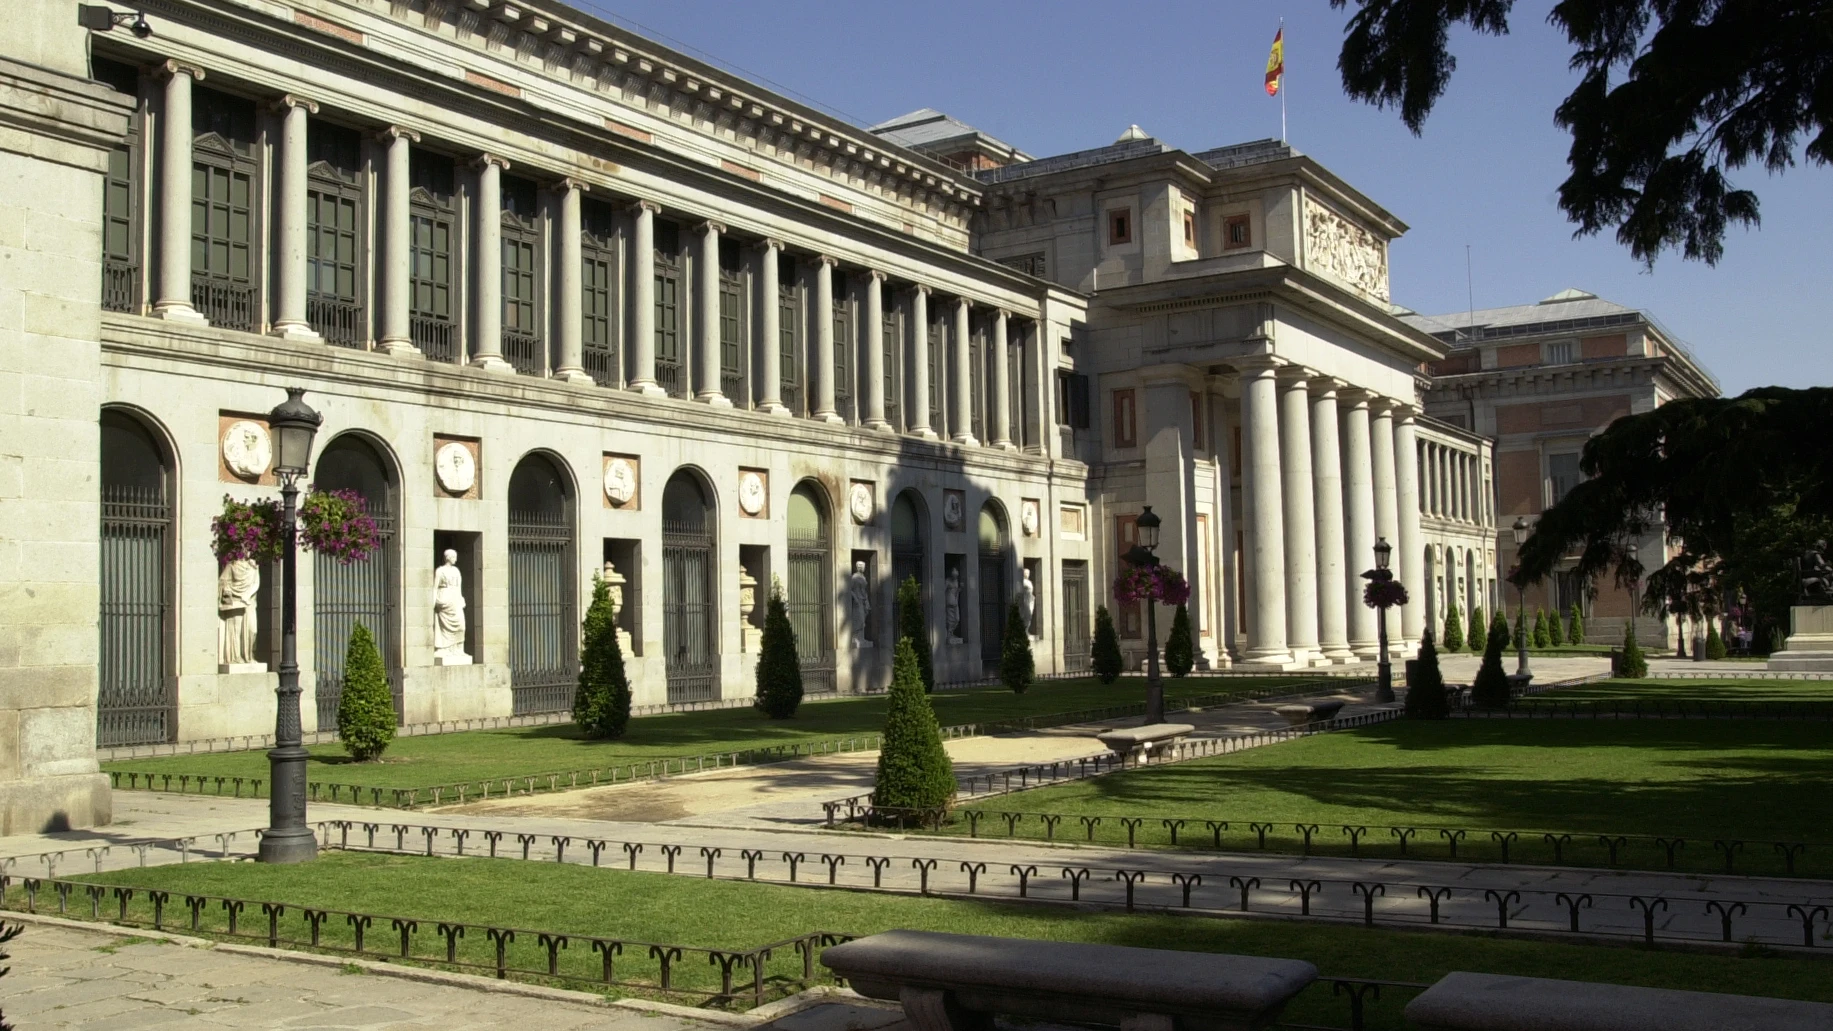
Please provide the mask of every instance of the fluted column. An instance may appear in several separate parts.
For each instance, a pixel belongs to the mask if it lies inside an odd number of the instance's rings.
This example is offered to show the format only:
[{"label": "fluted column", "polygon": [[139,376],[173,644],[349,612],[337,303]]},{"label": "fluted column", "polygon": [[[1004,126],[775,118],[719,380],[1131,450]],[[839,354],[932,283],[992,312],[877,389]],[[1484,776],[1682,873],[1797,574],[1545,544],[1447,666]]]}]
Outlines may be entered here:
[{"label": "fluted column", "polygon": [[381,295],[378,348],[388,354],[419,355],[420,351],[411,339],[411,286],[412,268],[411,245],[411,145],[420,141],[417,133],[397,125],[383,131],[378,137],[386,148],[382,221],[383,251],[380,273]]},{"label": "fluted column", "polygon": [[753,390],[758,399],[758,410],[771,415],[787,416],[791,414],[781,398],[782,370],[781,366],[780,283],[780,256],[783,243],[767,237],[757,245],[759,309],[758,332],[761,343],[759,348],[762,370],[762,388]]},{"label": "fluted column", "polygon": [[276,257],[275,312],[270,333],[284,338],[309,341],[320,339],[307,320],[307,219],[308,115],[317,113],[317,104],[288,94],[274,105],[284,118],[275,190],[277,215],[274,234]]},{"label": "fluted column", "polygon": [[726,227],[721,223],[710,219],[698,225],[700,244],[696,267],[696,318],[695,323],[697,388],[696,400],[718,407],[732,407],[732,401],[723,394],[720,301],[720,238]]},{"label": "fluted column", "polygon": [[861,334],[866,352],[862,363],[865,377],[865,425],[871,429],[889,432],[891,427],[885,416],[883,314],[883,284],[886,278],[884,273],[875,270],[868,273],[864,282],[866,330]]},{"label": "fluted column", "polygon": [[929,336],[930,327],[928,309],[929,287],[919,284],[912,291],[910,328],[906,335],[910,352],[909,364],[911,389],[906,418],[906,425],[912,434],[927,439],[935,439],[937,434],[930,424],[929,393],[929,349],[932,345]]},{"label": "fluted column", "polygon": [[814,392],[813,418],[830,423],[844,423],[844,419],[837,411],[835,383],[835,351],[833,303],[833,273],[837,259],[824,255],[818,257],[816,267],[816,293],[813,316],[809,321],[814,332],[816,369],[810,378]]},{"label": "fluted column", "polygon": [[501,204],[500,171],[510,166],[506,160],[486,153],[475,162],[479,178],[476,244],[472,249],[472,258],[475,269],[475,350],[470,364],[475,367],[502,372],[514,372],[514,367],[502,358],[501,349],[502,291],[501,256]]},{"label": "fluted column", "polygon": [[651,396],[665,396],[666,392],[656,380],[655,340],[655,270],[654,215],[661,209],[650,201],[639,201],[631,206],[633,229],[630,253],[629,316],[629,390]]},{"label": "fluted column", "polygon": [[974,404],[971,370],[971,335],[970,301],[964,297],[956,299],[953,339],[953,353],[950,365],[953,374],[952,439],[957,443],[970,446],[979,444],[973,433],[972,415]]},{"label": "fluted column", "polygon": [[992,384],[988,407],[992,414],[989,430],[993,446],[1010,451],[1015,447],[1011,437],[1008,332],[1009,312],[996,308],[991,346],[993,362]]},{"label": "fluted column", "polygon": [[1338,398],[1339,381],[1325,379],[1312,381],[1311,432],[1316,528],[1318,626],[1319,642],[1324,657],[1334,663],[1352,662],[1355,654],[1349,649],[1346,611],[1347,591],[1342,468],[1340,456]]},{"label": "fluted column", "polygon": [[1268,361],[1240,365],[1246,571],[1249,600],[1248,644],[1243,661],[1285,665],[1294,659],[1287,645],[1286,609],[1282,597],[1285,575],[1280,441],[1278,428],[1276,366]]},{"label": "fluted column", "polygon": [[1414,601],[1400,609],[1403,636],[1410,642],[1419,641],[1426,624],[1426,583],[1424,577],[1423,542],[1419,510],[1419,473],[1417,459],[1417,409],[1403,406],[1395,411],[1394,442],[1393,447],[1396,459],[1396,498],[1399,538],[1395,553],[1399,576]]},{"label": "fluted column", "polygon": [[206,320],[193,307],[191,296],[192,172],[193,161],[192,82],[204,79],[204,70],[168,60],[162,68],[166,77],[160,126],[161,158],[158,194],[159,220],[157,295],[152,312],[157,317],[182,321],[202,322]]},{"label": "fluted column", "polygon": [[1343,593],[1348,616],[1350,648],[1359,659],[1378,658],[1379,650],[1375,612],[1362,603],[1364,581],[1359,574],[1373,567],[1376,536],[1374,465],[1371,449],[1370,397],[1358,388],[1342,391],[1340,406],[1344,429],[1347,529]]},{"label": "fluted column", "polygon": [[591,383],[593,377],[583,368],[582,257],[581,193],[588,187],[578,180],[567,178],[555,184],[561,200],[559,266],[556,277],[555,331],[559,346],[559,363],[554,373],[555,378],[572,382]]},{"label": "fluted column", "polygon": [[1281,434],[1280,442],[1285,558],[1284,590],[1287,619],[1287,642],[1296,661],[1305,662],[1318,656],[1317,554],[1309,394],[1306,370],[1287,366],[1278,376]]}]

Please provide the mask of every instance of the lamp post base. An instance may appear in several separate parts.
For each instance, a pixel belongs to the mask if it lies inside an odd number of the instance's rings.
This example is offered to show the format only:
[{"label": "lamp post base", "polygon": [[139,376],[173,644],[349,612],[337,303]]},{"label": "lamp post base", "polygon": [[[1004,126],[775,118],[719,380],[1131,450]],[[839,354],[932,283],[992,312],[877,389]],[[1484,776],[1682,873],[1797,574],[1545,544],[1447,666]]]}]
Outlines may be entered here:
[{"label": "lamp post base", "polygon": [[264,832],[258,850],[258,861],[265,863],[297,863],[315,860],[317,851],[317,838],[309,828],[292,828],[284,830]]}]

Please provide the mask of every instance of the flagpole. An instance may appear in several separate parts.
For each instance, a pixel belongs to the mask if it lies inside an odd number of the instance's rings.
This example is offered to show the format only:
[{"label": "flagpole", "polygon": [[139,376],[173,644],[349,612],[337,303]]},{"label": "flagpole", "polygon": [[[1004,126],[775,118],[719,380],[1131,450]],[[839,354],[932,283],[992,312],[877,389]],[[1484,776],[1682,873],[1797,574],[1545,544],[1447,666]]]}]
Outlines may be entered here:
[{"label": "flagpole", "polygon": [[1278,82],[1281,107],[1281,124],[1282,128],[1281,141],[1283,145],[1287,142],[1286,91],[1284,80],[1285,75],[1283,57],[1283,18],[1280,18],[1279,33],[1282,42],[1281,63],[1280,73]]}]

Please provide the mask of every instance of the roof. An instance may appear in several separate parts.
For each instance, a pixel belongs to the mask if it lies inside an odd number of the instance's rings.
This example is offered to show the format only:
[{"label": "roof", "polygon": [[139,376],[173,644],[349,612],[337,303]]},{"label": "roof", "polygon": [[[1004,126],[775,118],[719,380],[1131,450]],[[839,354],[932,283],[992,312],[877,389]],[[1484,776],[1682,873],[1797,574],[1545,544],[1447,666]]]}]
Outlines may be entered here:
[{"label": "roof", "polygon": [[951,116],[931,108],[922,108],[872,126],[867,130],[880,138],[913,149],[931,153],[938,145],[958,141],[970,141],[981,144],[994,151],[1009,153],[1014,161],[1026,161],[1029,157],[1003,141]]},{"label": "roof", "polygon": [[[1111,145],[1031,160],[1025,163],[980,171],[974,174],[981,182],[991,184],[1113,163],[1172,152],[1177,149],[1146,134],[1134,124]],[[1216,148],[1190,155],[1218,171],[1303,156],[1301,152],[1280,141],[1266,139]]]}]

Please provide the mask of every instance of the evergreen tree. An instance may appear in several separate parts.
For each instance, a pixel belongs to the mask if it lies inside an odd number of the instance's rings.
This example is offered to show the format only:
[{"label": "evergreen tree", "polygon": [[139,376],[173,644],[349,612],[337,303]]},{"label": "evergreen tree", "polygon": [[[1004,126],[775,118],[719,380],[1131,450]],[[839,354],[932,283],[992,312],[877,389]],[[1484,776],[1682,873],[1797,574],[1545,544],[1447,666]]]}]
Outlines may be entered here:
[{"label": "evergreen tree", "polygon": [[1648,663],[1638,643],[1634,621],[1626,624],[1620,674],[1623,678],[1632,679],[1646,678],[1648,674]]},{"label": "evergreen tree", "polygon": [[912,817],[947,806],[957,790],[951,760],[944,749],[935,715],[922,688],[915,652],[907,638],[898,640],[885,724],[875,782],[874,805],[891,811],[884,816],[889,823],[899,815]]},{"label": "evergreen tree", "polygon": [[933,692],[935,685],[932,653],[929,640],[928,628],[923,608],[921,586],[914,575],[910,575],[899,585],[897,602],[900,622],[899,636],[911,641],[918,666],[920,677],[925,693]]},{"label": "evergreen tree", "polygon": [[1449,603],[1444,630],[1444,644],[1446,651],[1455,653],[1464,647],[1464,635],[1458,607],[1454,599]]},{"label": "evergreen tree", "polygon": [[391,690],[385,669],[371,633],[366,626],[359,622],[353,626],[347,649],[344,683],[336,714],[337,730],[346,751],[357,761],[377,761],[393,739],[397,725]]},{"label": "evergreen tree", "polygon": [[1504,611],[1499,607],[1490,627],[1488,635],[1488,643],[1492,643],[1499,638],[1501,643],[1498,647],[1498,653],[1505,651],[1511,646],[1512,640],[1510,629]]},{"label": "evergreen tree", "polygon": [[1586,634],[1583,616],[1578,603],[1574,602],[1570,609],[1566,636],[1569,642],[1576,645],[1585,643]]},{"label": "evergreen tree", "polygon": [[1479,654],[1483,652],[1487,643],[1489,624],[1485,621],[1483,608],[1479,606],[1473,610],[1467,644],[1470,651]]},{"label": "evergreen tree", "polygon": [[1507,706],[1511,697],[1511,687],[1502,666],[1502,655],[1509,642],[1509,634],[1504,617],[1498,611],[1495,625],[1491,629],[1478,673],[1472,685],[1471,694],[1472,704],[1485,708],[1499,708]]},{"label": "evergreen tree", "polygon": [[[16,923],[9,925],[0,922],[0,946],[3,946],[19,936],[23,930],[23,925]],[[13,1026],[5,1021],[4,1014],[0,1012],[0,1031],[14,1031]],[[4,963],[10,956],[4,949],[0,948],[0,964]],[[9,968],[0,966],[0,978],[7,973]]]},{"label": "evergreen tree", "polygon": [[1444,719],[1449,717],[1449,703],[1432,632],[1429,627],[1424,633],[1415,661],[1410,665],[1404,714],[1410,719]]},{"label": "evergreen tree", "polygon": [[1545,649],[1551,647],[1551,636],[1545,609],[1537,609],[1535,622],[1533,631],[1532,646],[1538,649]]},{"label": "evergreen tree", "polygon": [[1547,622],[1549,643],[1552,647],[1561,647],[1566,643],[1559,611],[1556,608],[1548,614]]},{"label": "evergreen tree", "polygon": [[1517,619],[1510,635],[1504,645],[1505,649],[1511,646],[1518,647],[1524,640],[1529,648],[1534,647],[1531,635],[1531,630],[1526,623],[1525,619],[1526,613],[1524,607],[1517,615]]},{"label": "evergreen tree", "polygon": [[780,587],[774,585],[767,603],[766,618],[761,637],[759,656],[756,672],[756,707],[773,719],[785,719],[794,717],[803,697],[803,687],[795,632],[790,622]]},{"label": "evergreen tree", "polygon": [[1001,682],[1016,694],[1023,694],[1034,681],[1035,669],[1029,630],[1023,623],[1017,599],[1010,603],[1005,622],[1000,665]]},{"label": "evergreen tree", "polygon": [[1727,657],[1727,648],[1719,631],[1717,618],[1708,619],[1708,633],[1705,643],[1705,650],[1706,658],[1713,661],[1722,660]]},{"label": "evergreen tree", "polygon": [[1122,671],[1123,661],[1116,630],[1106,606],[1097,606],[1095,632],[1092,647],[1092,663],[1093,671],[1104,685],[1112,684]]},{"label": "evergreen tree", "polygon": [[1194,667],[1194,650],[1189,617],[1186,605],[1177,605],[1172,625],[1164,647],[1163,657],[1167,671],[1174,677],[1181,678],[1188,675]]},{"label": "evergreen tree", "polygon": [[573,719],[587,737],[597,739],[621,737],[627,728],[631,704],[631,690],[626,676],[616,622],[616,612],[608,583],[600,576],[594,576],[592,600],[582,623],[581,666],[572,711]]}]

